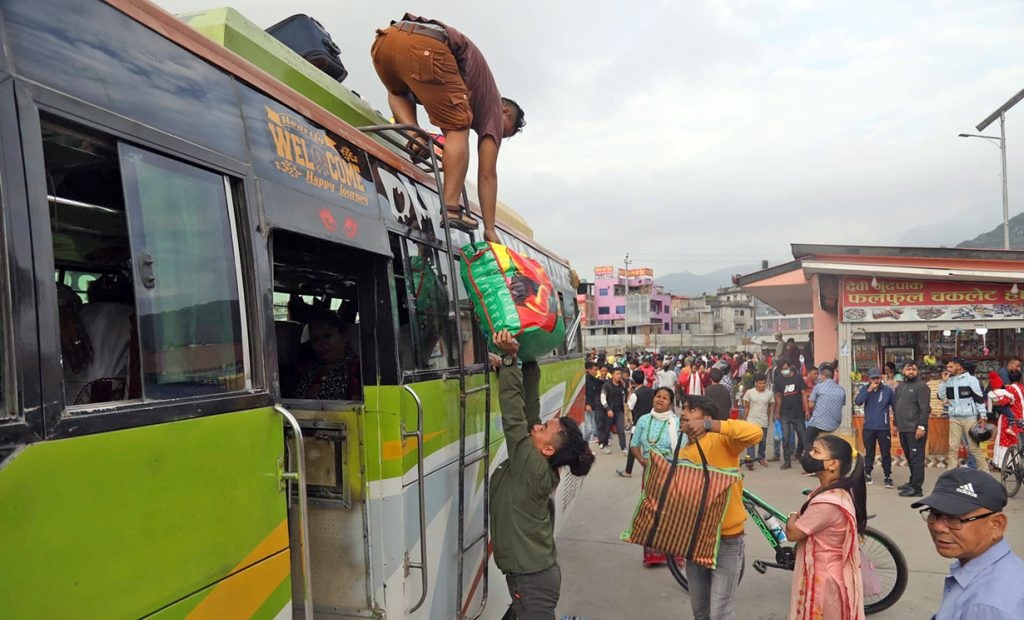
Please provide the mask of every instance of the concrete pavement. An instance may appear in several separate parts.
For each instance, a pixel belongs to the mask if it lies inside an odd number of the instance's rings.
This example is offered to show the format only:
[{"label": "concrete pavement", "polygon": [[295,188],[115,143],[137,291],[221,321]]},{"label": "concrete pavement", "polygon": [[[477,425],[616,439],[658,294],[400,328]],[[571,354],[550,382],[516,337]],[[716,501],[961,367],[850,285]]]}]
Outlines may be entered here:
[{"label": "concrete pavement", "polygon": [[[592,620],[617,620],[635,618],[692,618],[689,599],[665,567],[645,568],[641,562],[641,547],[619,541],[619,536],[629,525],[640,491],[639,466],[630,480],[616,476],[615,469],[624,467],[625,457],[616,452],[611,455],[600,453],[556,542],[563,578],[558,614],[579,616]],[[895,607],[870,617],[874,620],[902,620],[930,617],[939,606],[943,581],[951,561],[937,555],[923,520],[909,507],[912,501],[898,496],[896,489],[883,489],[881,469],[873,471],[876,483],[868,487],[868,513],[877,515],[869,524],[897,541],[911,570],[907,589]],[[792,572],[771,569],[763,576],[750,567],[754,559],[773,560],[772,549],[750,522],[747,527],[745,572],[737,595],[737,617],[744,620],[786,620],[788,612]],[[768,469],[757,466],[754,471],[744,470],[746,486],[783,512],[797,510],[804,501],[800,490],[817,486],[817,479],[805,477],[799,466],[787,471],[780,471],[777,463],[769,463]],[[1023,491],[1010,500],[1006,510],[1010,522],[1006,536],[1013,550],[1021,557],[1023,548]],[[926,470],[926,495],[944,469]],[[895,467],[893,477],[897,485],[907,482],[908,469]]]}]

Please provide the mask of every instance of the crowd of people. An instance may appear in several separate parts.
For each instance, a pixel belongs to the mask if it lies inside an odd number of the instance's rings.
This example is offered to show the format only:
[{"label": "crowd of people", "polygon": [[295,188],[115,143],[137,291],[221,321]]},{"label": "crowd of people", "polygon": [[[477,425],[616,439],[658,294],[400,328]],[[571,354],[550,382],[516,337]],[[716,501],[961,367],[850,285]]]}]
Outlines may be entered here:
[{"label": "crowd of people", "polygon": [[[500,407],[510,457],[499,465],[491,483],[491,518],[495,562],[505,575],[512,601],[506,619],[554,619],[562,582],[554,540],[552,497],[565,465],[573,476],[587,476],[596,458],[590,446],[612,455],[613,432],[626,464],[615,473],[631,478],[635,463],[646,469],[656,457],[671,461],[673,456],[721,469],[767,467],[776,460],[785,471],[796,463],[820,482],[800,509],[789,514],[781,535],[795,544],[796,558],[790,605],[790,618],[853,620],[864,619],[864,584],[859,542],[867,521],[866,486],[872,482],[876,446],[882,452],[883,486],[893,488],[890,448],[891,425],[895,425],[909,464],[909,477],[898,493],[914,499],[940,556],[954,559],[935,620],[971,618],[1021,618],[1024,597],[1011,586],[1025,580],[1025,566],[1005,542],[1007,492],[986,470],[984,456],[977,458],[982,469],[952,465],[938,480],[930,496],[924,495],[924,454],[932,390],[921,380],[915,361],[904,364],[896,381],[896,368],[873,369],[853,400],[865,410],[863,437],[867,455],[861,456],[849,441],[832,433],[840,427],[847,394],[834,378],[835,364],[809,365],[809,356],[787,342],[766,359],[751,353],[630,354],[592,351],[586,356],[585,417],[582,427],[566,415],[541,423],[538,414],[538,369],[536,363],[517,360],[518,343],[507,331],[493,336],[494,349],[503,354],[491,360],[499,375]],[[691,609],[696,620],[735,618],[735,598],[744,559],[745,511],[742,504],[742,479],[735,481],[717,535],[715,568],[686,562]],[[1001,372],[1008,377],[984,391],[960,359],[948,362],[937,392],[952,419],[965,410],[978,423],[994,411],[1021,418],[1020,360],[1012,359]],[[995,599],[988,595],[988,583],[1000,582],[1019,594]],[[665,561],[658,549],[644,548],[645,564]],[[766,455],[771,431],[771,456]]]},{"label": "crowd of people", "polygon": [[[654,453],[669,460],[678,449],[682,458],[698,461],[697,445],[701,445],[710,465],[723,468],[766,467],[775,460],[781,469],[792,469],[795,460],[804,472],[816,476],[820,483],[800,510],[791,514],[785,526],[787,540],[798,543],[791,603],[791,618],[864,618],[858,537],[864,532],[866,517],[866,485],[873,484],[876,448],[880,454],[884,488],[894,488],[890,440],[894,428],[908,462],[909,479],[896,490],[900,496],[916,498],[940,556],[956,559],[944,598],[936,618],[1021,617],[1022,597],[999,603],[988,602],[966,578],[969,559],[984,573],[1006,570],[1021,580],[1024,566],[1004,542],[1006,491],[986,470],[987,459],[968,429],[996,419],[1001,434],[1011,436],[1013,418],[1022,419],[1021,360],[1013,358],[982,387],[964,360],[952,359],[945,367],[936,393],[952,420],[948,469],[929,496],[923,498],[925,455],[932,391],[921,377],[917,361],[870,369],[868,383],[858,389],[853,402],[864,409],[863,441],[865,456],[859,455],[850,442],[832,433],[841,425],[848,392],[835,381],[836,363],[811,364],[811,353],[783,340],[774,354],[689,352],[672,354],[589,351],[586,357],[584,438],[606,454],[613,453],[613,430],[627,462],[615,474],[631,478],[635,461],[645,468]],[[743,556],[743,525],[746,518],[737,489],[723,519],[717,567],[711,570],[688,562],[687,571],[694,618],[734,618],[734,598]],[[955,430],[961,427],[974,457],[962,468],[957,454],[962,438]],[[657,550],[644,548],[643,562],[649,564],[665,561]],[[677,427],[684,430],[680,446],[672,436]],[[971,422],[961,425],[960,413]]]}]

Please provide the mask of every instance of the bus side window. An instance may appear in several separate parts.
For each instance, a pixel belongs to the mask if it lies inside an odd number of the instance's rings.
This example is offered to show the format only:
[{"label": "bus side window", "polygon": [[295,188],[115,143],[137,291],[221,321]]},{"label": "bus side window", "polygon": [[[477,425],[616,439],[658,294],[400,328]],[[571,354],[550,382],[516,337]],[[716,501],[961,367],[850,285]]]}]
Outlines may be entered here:
[{"label": "bus side window", "polygon": [[[11,405],[15,399],[13,390],[9,387],[9,370],[8,363],[9,355],[13,354],[13,345],[8,334],[12,320],[8,312],[8,295],[6,290],[0,289],[0,423],[7,422],[6,418],[18,415],[18,411],[13,411]],[[10,282],[6,262],[5,231],[4,226],[2,192],[0,192],[0,280]],[[0,179],[1,186],[4,179]]]},{"label": "bus side window", "polygon": [[242,326],[243,296],[230,186],[223,176],[122,142],[119,150],[133,252],[133,267],[138,277],[135,283],[144,398],[161,399],[235,391],[250,388],[248,340]]},{"label": "bus side window", "polygon": [[274,279],[274,312],[279,374],[282,398],[308,400],[359,401],[363,399],[360,308],[359,297],[361,275],[369,273],[369,258],[357,250],[281,230],[273,235]]},{"label": "bus side window", "polygon": [[[481,343],[483,335],[474,318],[472,304],[467,294],[464,283],[460,274],[460,260],[456,254],[454,263],[456,270],[454,274],[449,274],[449,264],[445,252],[439,252],[439,269],[449,286],[454,286],[459,301],[457,314],[461,323],[462,351],[464,366],[484,362]],[[454,341],[457,336],[457,332],[451,318],[449,319],[451,334]],[[453,357],[452,362],[453,366],[457,365],[458,360]]]},{"label": "bus side window", "polygon": [[243,328],[244,310],[230,181],[222,175],[118,141],[111,136],[44,114],[41,121],[58,293],[65,403],[70,406],[127,400],[160,400],[248,389],[250,385],[247,338]]},{"label": "bus side window", "polygon": [[[140,388],[137,375],[132,382],[129,377],[130,356],[135,311],[127,220],[122,192],[116,140],[109,136],[43,116],[41,125],[56,273],[65,401],[68,406],[126,400],[129,396],[129,383],[133,383],[134,397],[138,397]],[[104,296],[97,287],[95,296],[89,291],[90,284],[102,280],[118,283],[118,294]],[[109,284],[101,288],[107,293],[114,287]]]},{"label": "bus side window", "polygon": [[451,281],[442,269],[442,261],[446,259],[433,247],[404,238],[392,236],[392,245],[396,258],[393,263],[396,279],[396,291],[398,302],[400,363],[403,371],[439,370],[456,366],[456,356],[452,349],[453,331],[449,315],[451,300],[445,280]]},{"label": "bus side window", "polygon": [[[572,322],[572,312],[565,303],[563,293],[561,292],[557,292],[559,305],[562,310],[562,318],[564,325],[568,330],[569,326]],[[565,340],[558,346],[556,351],[558,355],[566,355],[568,352],[567,346]]]}]

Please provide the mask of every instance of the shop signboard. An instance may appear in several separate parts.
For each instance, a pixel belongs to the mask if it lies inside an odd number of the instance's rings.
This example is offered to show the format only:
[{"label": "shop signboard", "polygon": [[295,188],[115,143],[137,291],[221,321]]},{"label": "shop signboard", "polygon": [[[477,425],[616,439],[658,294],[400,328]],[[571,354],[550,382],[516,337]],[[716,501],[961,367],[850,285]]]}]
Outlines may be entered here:
[{"label": "shop signboard", "polygon": [[614,267],[610,265],[606,266],[596,266],[594,269],[594,274],[596,278],[604,278],[611,277],[614,271]]},{"label": "shop signboard", "polygon": [[636,268],[634,269],[619,269],[618,272],[619,277],[624,278],[651,277],[653,277],[653,268]]},{"label": "shop signboard", "polygon": [[875,288],[870,277],[843,277],[840,294],[841,320],[848,322],[979,321],[990,319],[1021,319],[1023,315],[1022,293],[1011,291],[1009,284],[954,281],[876,279]]}]

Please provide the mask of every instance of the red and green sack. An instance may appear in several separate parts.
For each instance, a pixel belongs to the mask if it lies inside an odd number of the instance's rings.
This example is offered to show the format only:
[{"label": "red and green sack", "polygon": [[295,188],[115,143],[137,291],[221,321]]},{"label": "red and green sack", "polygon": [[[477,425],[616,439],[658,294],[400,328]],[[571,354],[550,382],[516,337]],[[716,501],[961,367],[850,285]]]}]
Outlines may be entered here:
[{"label": "red and green sack", "polygon": [[482,241],[464,246],[460,251],[462,280],[480,321],[482,330],[489,342],[494,333],[507,329],[519,340],[519,357],[526,361],[532,361],[560,347],[565,339],[565,328],[559,300],[548,275],[539,263],[503,245]]}]

